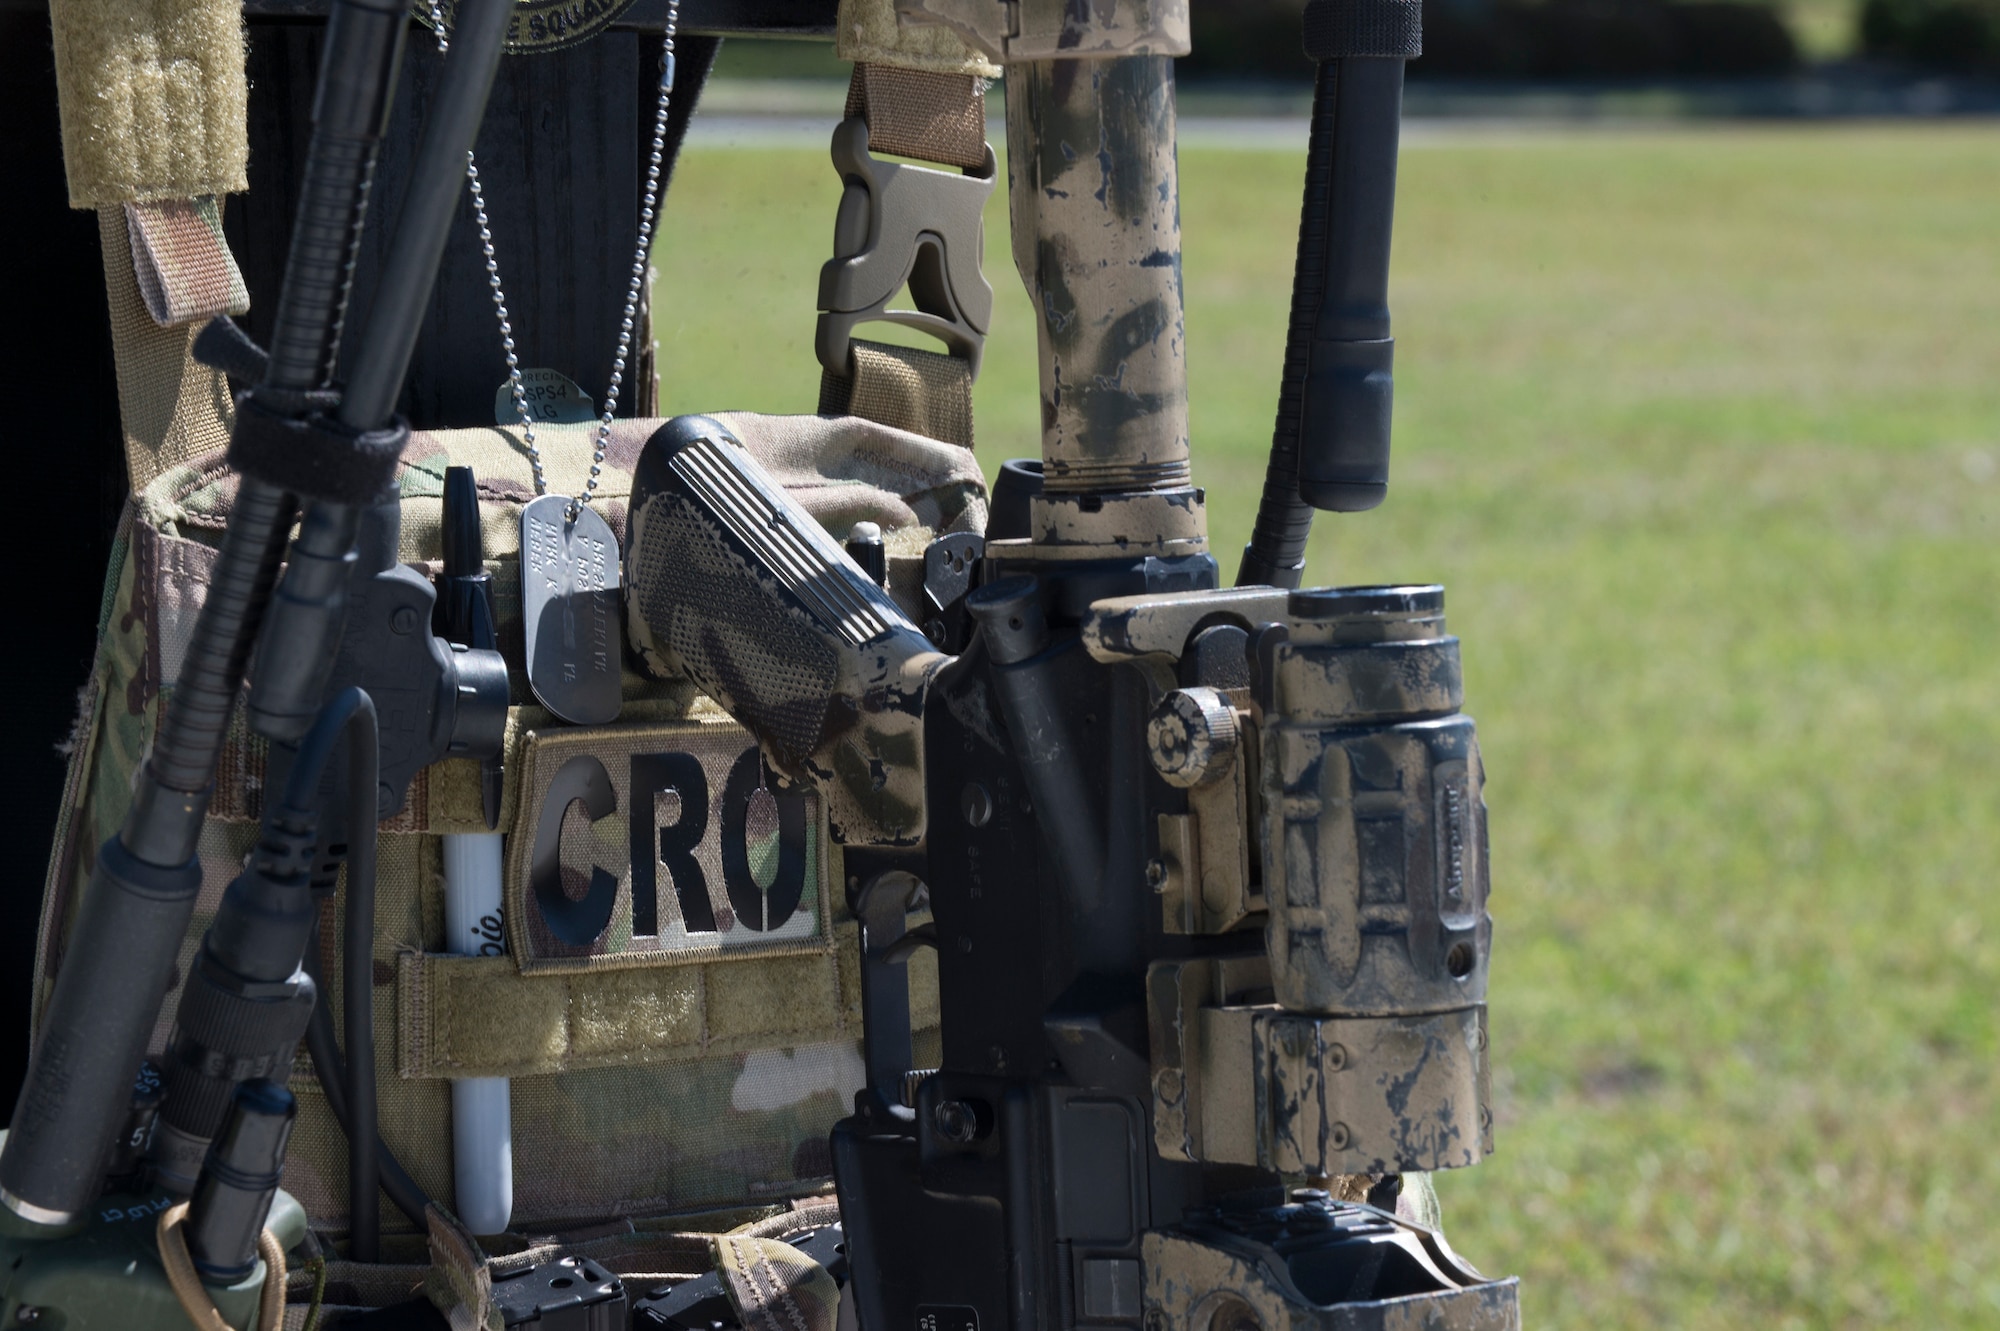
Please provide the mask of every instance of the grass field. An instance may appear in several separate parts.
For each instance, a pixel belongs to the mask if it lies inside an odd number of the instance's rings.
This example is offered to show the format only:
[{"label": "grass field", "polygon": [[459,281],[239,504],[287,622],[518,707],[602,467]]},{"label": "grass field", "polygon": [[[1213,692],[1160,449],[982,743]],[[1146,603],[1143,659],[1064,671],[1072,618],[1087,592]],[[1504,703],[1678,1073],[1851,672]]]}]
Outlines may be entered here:
[{"label": "grass field", "polygon": [[[1995,1327],[2000,1313],[2000,554],[2000,129],[1612,133],[1427,142],[1404,152],[1395,265],[1398,403],[1395,475],[1385,508],[1318,524],[1310,574],[1315,581],[1443,580],[1488,761],[1497,928],[1492,991],[1499,1151],[1486,1166],[1439,1180],[1454,1243],[1486,1270],[1519,1273],[1531,1328]],[[818,376],[810,348],[816,271],[829,247],[837,185],[821,151],[690,152],[667,210],[655,309],[667,409],[811,410]],[[1270,426],[1302,166],[1290,153],[1188,151],[1181,176],[1193,438],[1226,571],[1247,532]],[[995,199],[987,267],[1001,296],[979,400],[983,459],[1036,452],[1032,331]]]}]

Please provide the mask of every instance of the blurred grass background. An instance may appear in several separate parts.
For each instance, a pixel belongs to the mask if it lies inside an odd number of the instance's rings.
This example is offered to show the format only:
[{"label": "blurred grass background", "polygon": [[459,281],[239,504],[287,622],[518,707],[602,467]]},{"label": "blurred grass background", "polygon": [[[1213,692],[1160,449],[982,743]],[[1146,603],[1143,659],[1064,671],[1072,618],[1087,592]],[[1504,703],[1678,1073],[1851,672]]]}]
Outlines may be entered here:
[{"label": "blurred grass background", "polygon": [[1802,56],[1809,60],[1833,59],[1848,55],[1856,44],[1858,23],[1857,7],[1849,0],[1787,0],[1779,8],[1789,28],[1796,39]]},{"label": "blurred grass background", "polygon": [[[1531,1328],[2000,1326],[2000,1020],[2000,763],[2000,129],[1913,127],[1412,135],[1402,161],[1393,305],[1399,342],[1396,460],[1389,502],[1375,513],[1319,520],[1309,576],[1318,581],[1443,580],[1488,761],[1497,930],[1492,998],[1499,1151],[1484,1167],[1439,1179],[1454,1244],[1489,1272],[1519,1273]],[[654,306],[665,410],[811,411],[819,375],[810,348],[816,273],[830,244],[837,183],[822,150],[690,148],[667,203]],[[1271,426],[1303,166],[1294,152],[1184,149],[1181,160],[1192,436],[1225,578],[1247,534]],[[988,220],[987,269],[1000,298],[978,399],[985,464],[1037,451],[1033,333],[997,194]]]}]

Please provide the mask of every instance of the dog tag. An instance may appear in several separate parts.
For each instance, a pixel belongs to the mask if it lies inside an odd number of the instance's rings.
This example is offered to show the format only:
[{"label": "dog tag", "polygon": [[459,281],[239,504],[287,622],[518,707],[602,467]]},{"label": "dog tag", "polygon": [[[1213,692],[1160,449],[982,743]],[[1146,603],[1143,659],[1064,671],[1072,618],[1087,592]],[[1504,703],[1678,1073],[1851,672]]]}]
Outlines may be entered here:
[{"label": "dog tag", "polygon": [[621,707],[620,667],[623,640],[619,548],[604,518],[587,505],[569,518],[570,498],[545,494],[525,506],[521,519],[521,578],[526,657],[530,684],[535,697],[556,716],[575,724],[604,724],[616,719]]}]

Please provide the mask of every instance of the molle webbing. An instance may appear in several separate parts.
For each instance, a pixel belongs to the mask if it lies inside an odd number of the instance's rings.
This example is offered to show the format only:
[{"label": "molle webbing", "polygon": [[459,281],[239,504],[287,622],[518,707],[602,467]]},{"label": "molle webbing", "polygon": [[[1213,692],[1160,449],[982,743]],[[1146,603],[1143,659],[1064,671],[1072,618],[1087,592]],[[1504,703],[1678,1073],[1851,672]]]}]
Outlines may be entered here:
[{"label": "molle webbing", "polygon": [[[860,1038],[861,1020],[857,925],[849,920],[834,926],[831,947],[630,968],[563,971],[525,977],[511,958],[405,952],[397,961],[397,1066],[401,1078],[521,1077],[592,1068],[668,1063],[780,1046],[810,1045]],[[934,967],[912,967],[912,1028],[935,1029],[938,1017]]]}]

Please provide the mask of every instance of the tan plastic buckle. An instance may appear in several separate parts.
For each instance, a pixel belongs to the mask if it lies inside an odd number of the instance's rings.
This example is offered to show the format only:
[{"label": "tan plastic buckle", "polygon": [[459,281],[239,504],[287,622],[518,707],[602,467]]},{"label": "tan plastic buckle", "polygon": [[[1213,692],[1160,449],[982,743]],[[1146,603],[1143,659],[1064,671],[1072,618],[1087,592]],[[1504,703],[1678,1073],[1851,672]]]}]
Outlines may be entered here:
[{"label": "tan plastic buckle", "polygon": [[[851,375],[850,344],[858,324],[887,321],[935,336],[978,377],[994,295],[982,272],[983,208],[997,180],[997,163],[988,145],[981,174],[959,173],[879,160],[869,154],[867,123],[858,116],[845,119],[834,131],[831,156],[846,185],[836,220],[834,254],[820,274],[815,351],[822,366],[839,377]],[[887,308],[907,282],[915,309]]]}]

